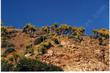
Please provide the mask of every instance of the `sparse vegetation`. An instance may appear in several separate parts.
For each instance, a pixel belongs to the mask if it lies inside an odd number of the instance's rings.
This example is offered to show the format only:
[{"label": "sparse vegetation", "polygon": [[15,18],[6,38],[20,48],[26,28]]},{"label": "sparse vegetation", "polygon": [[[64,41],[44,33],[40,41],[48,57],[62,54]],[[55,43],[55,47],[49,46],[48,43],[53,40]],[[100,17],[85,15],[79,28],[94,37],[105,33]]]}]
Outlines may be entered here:
[{"label": "sparse vegetation", "polygon": [[47,36],[46,35],[44,36],[39,36],[39,37],[35,39],[34,44],[35,45],[39,44],[45,40],[46,38],[47,40]]},{"label": "sparse vegetation", "polygon": [[37,28],[30,23],[26,25],[25,25],[23,29],[23,33],[24,32],[28,34],[32,35],[36,32]]},{"label": "sparse vegetation", "polygon": [[94,29],[93,32],[96,37],[98,37],[107,38],[105,39],[109,38],[109,30],[103,28],[98,30],[96,29]]},{"label": "sparse vegetation", "polygon": [[1,62],[1,71],[13,71],[13,65],[8,63],[9,62],[2,59]]},{"label": "sparse vegetation", "polygon": [[2,60],[1,67],[2,69],[0,70],[5,71],[62,71],[62,69],[56,66],[47,64],[45,63],[40,62],[40,61],[27,58],[24,57],[20,58],[19,62],[15,64],[17,65],[15,67],[14,65],[9,63],[8,61]]},{"label": "sparse vegetation", "polygon": [[14,44],[13,44],[7,40],[2,40],[1,47],[14,47]]},{"label": "sparse vegetation", "polygon": [[19,63],[18,63],[16,68],[18,72],[19,71],[62,71],[62,69],[56,66],[46,64],[44,63],[39,62],[41,61],[29,59],[25,58],[21,58],[23,59],[20,59]]},{"label": "sparse vegetation", "polygon": [[52,41],[55,43],[53,44],[58,44],[61,43],[57,40],[59,39],[54,38],[52,38]]},{"label": "sparse vegetation", "polygon": [[32,45],[27,45],[26,48],[26,53],[29,53],[34,54],[34,48],[33,50]]},{"label": "sparse vegetation", "polygon": [[49,33],[49,29],[51,29],[47,26],[43,26],[45,27],[41,27],[43,28],[41,29],[47,33]]},{"label": "sparse vegetation", "polygon": [[62,34],[67,34],[69,32],[70,28],[71,27],[66,24],[62,24],[59,28]]},{"label": "sparse vegetation", "polygon": [[52,46],[50,42],[42,42],[38,50],[39,51],[39,55],[40,53],[41,55],[45,53],[46,53],[47,49],[48,49]]}]

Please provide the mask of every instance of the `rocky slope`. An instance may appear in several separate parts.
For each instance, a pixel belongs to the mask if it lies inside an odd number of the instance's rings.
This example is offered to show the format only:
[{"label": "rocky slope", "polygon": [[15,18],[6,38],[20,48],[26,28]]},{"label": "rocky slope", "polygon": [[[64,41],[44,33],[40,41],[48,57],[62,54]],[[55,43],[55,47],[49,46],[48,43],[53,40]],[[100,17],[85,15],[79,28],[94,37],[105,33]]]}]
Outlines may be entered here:
[{"label": "rocky slope", "polygon": [[[45,33],[37,35],[38,34],[33,37],[30,37],[30,35],[25,33],[21,31],[18,31],[16,34],[16,36],[14,36],[7,41],[11,42],[14,46],[14,50],[15,48],[14,54],[15,52],[19,54],[20,57],[25,56],[26,58],[37,59],[44,63],[51,64],[57,66],[61,68],[65,71],[108,71],[109,69],[109,39],[104,39],[100,41],[100,39],[96,38],[92,37],[94,36],[89,36],[83,35],[85,36],[80,36],[80,39],[74,37],[70,37],[66,35],[52,35],[47,38],[44,39],[44,36],[43,39],[39,41],[39,36],[43,35]],[[29,44],[31,44],[31,46],[33,49],[33,53],[31,52],[26,53],[26,46]],[[1,58],[4,58],[6,60],[11,59],[9,58],[13,57],[13,52],[12,52],[7,55]],[[41,54],[39,54],[39,48],[43,48],[42,51],[46,50],[45,53]],[[2,54],[5,52],[7,47],[5,48],[1,48]],[[58,42],[57,45],[53,39],[53,38],[57,39]],[[47,49],[45,49],[44,45],[45,47],[46,45]],[[13,64],[13,61],[12,62]]]}]

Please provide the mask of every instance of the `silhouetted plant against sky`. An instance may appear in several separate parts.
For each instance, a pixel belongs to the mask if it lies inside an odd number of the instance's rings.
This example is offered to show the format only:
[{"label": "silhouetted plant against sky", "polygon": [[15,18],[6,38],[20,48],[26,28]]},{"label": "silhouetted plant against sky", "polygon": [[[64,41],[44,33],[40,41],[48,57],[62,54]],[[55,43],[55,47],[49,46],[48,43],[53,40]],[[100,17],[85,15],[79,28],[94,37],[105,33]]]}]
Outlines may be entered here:
[{"label": "silhouetted plant against sky", "polygon": [[23,32],[27,33],[32,34],[36,31],[37,28],[30,23],[28,24],[26,24],[23,29]]}]

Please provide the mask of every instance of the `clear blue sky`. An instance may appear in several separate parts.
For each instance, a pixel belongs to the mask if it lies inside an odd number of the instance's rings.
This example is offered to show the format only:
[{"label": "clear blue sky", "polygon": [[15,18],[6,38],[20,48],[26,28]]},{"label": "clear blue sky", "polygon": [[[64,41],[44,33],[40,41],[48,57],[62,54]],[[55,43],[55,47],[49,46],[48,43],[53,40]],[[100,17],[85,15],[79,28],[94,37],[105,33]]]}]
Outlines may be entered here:
[{"label": "clear blue sky", "polygon": [[6,25],[18,27],[18,28],[23,26],[27,23],[31,23],[30,22],[35,25],[40,27],[41,26],[46,25],[50,25],[55,22],[59,24],[68,24],[74,26],[84,26],[86,29],[86,33],[90,34],[92,29],[97,28],[109,28],[109,0],[2,0],[2,7],[1,5],[2,11],[2,20],[4,23]]}]

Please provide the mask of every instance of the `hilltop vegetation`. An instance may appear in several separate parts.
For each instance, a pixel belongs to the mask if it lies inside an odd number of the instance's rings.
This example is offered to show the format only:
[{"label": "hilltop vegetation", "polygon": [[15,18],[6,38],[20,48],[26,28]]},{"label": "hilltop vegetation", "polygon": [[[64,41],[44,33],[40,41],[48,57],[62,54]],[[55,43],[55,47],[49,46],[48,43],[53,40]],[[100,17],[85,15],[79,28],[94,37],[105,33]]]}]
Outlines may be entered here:
[{"label": "hilltop vegetation", "polygon": [[94,33],[89,36],[86,35],[85,32],[86,29],[83,27],[79,27],[71,26],[67,24],[63,24],[59,25],[55,23],[50,26],[44,26],[40,28],[33,25],[29,23],[30,24],[25,25],[22,29],[18,29],[14,27],[11,27],[1,26],[1,70],[4,71],[102,71],[109,70],[109,30],[104,28],[91,30]]}]

